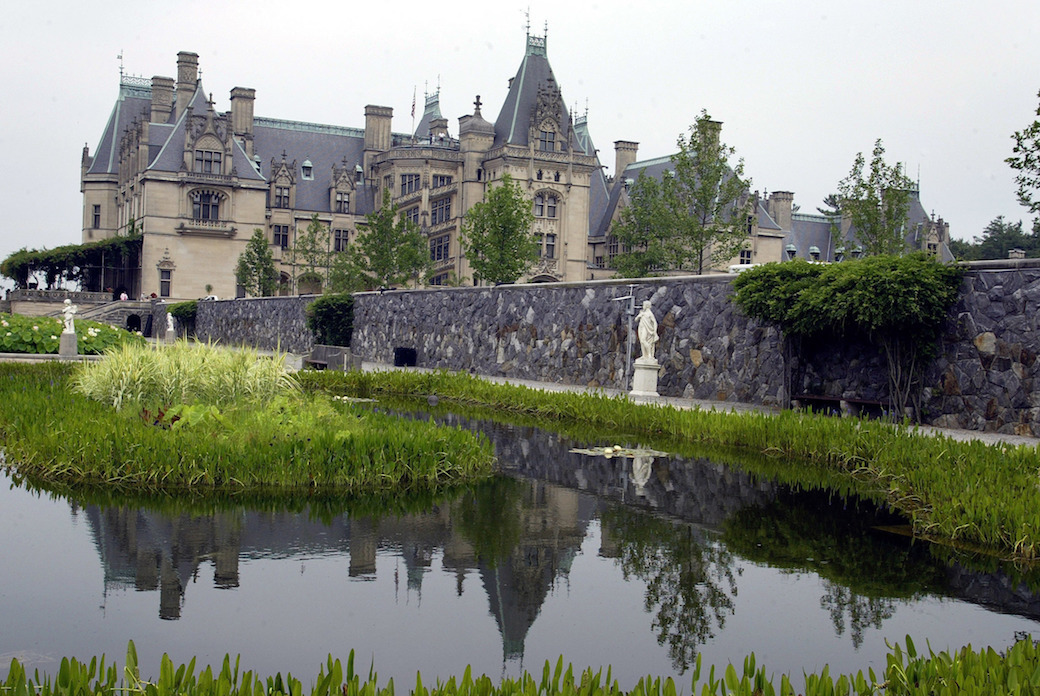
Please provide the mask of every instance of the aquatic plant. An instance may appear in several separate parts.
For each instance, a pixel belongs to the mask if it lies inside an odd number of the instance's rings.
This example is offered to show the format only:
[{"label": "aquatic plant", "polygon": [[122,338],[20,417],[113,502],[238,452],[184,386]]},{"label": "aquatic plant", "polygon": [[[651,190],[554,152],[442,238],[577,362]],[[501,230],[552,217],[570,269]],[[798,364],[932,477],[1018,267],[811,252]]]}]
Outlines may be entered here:
[{"label": "aquatic plant", "polygon": [[[0,433],[8,460],[23,478],[68,486],[100,486],[123,490],[237,492],[253,490],[288,496],[310,491],[350,492],[440,488],[492,475],[493,453],[486,437],[429,423],[405,423],[393,417],[334,402],[326,396],[289,393],[258,401],[240,396],[238,401],[218,407],[212,404],[184,407],[177,402],[161,413],[147,407],[108,409],[69,389],[71,368],[61,364],[0,364]],[[126,387],[124,405],[129,393],[141,398],[135,388]],[[167,414],[179,413],[177,422]]]},{"label": "aquatic plant", "polygon": [[[873,669],[853,675],[832,676],[826,665],[819,673],[803,674],[804,686],[796,691],[788,674],[779,676],[779,687],[752,653],[745,658],[740,671],[731,663],[717,674],[713,665],[703,681],[700,654],[692,674],[691,693],[706,696],[795,696],[877,696],[925,696],[933,694],[1040,694],[1040,648],[1029,638],[1020,639],[1002,654],[990,648],[974,651],[970,645],[953,652],[919,654],[908,635],[905,648],[891,644],[884,672],[878,678]],[[240,659],[226,655],[218,671],[209,665],[196,671],[196,659],[178,666],[164,653],[156,677],[142,676],[134,642],[129,642],[123,670],[114,663],[106,665],[105,656],[85,662],[64,656],[55,674],[30,675],[19,661],[13,658],[7,678],[0,683],[2,696],[301,696],[306,692],[302,681],[289,674],[264,677],[252,671],[240,671]],[[554,666],[546,661],[539,675],[526,672],[515,678],[504,678],[497,684],[485,674],[475,677],[468,665],[461,676],[425,685],[419,672],[413,687],[399,691],[414,696],[675,696],[681,692],[672,680],[648,675],[637,682],[631,690],[623,690],[609,668],[594,671],[591,667],[576,673],[573,665],[565,665],[561,656]],[[381,686],[373,665],[365,678],[354,668],[355,656],[351,650],[345,664],[329,655],[306,693],[315,696],[394,696],[397,690],[392,679]]]},{"label": "aquatic plant", "polygon": [[688,442],[734,447],[827,468],[848,476],[871,481],[884,488],[888,501],[910,518],[915,535],[984,548],[1008,557],[1028,560],[1040,558],[1040,460],[1036,448],[957,441],[942,435],[927,435],[912,426],[875,421],[827,417],[790,411],[778,413],[727,413],[697,409],[685,410],[657,404],[634,404],[626,398],[575,392],[548,392],[518,385],[498,384],[468,375],[443,372],[396,371],[299,374],[302,388],[363,396],[393,394],[424,398],[430,395],[462,404],[483,405],[552,422],[582,423],[588,426],[675,439]]}]

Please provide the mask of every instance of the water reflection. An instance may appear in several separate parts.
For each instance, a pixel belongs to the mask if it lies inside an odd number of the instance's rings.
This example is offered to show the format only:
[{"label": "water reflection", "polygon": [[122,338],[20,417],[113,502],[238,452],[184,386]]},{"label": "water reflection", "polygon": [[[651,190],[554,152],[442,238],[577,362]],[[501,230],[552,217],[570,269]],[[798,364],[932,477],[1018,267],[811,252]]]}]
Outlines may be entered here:
[{"label": "water reflection", "polygon": [[[684,672],[696,657],[727,637],[742,653],[722,656],[737,661],[750,649],[762,654],[762,630],[740,624],[768,623],[769,615],[742,616],[760,595],[776,591],[747,579],[765,567],[774,586],[791,575],[811,577],[808,603],[787,608],[799,621],[823,618],[824,643],[851,646],[852,656],[871,640],[884,651],[883,639],[902,640],[901,610],[933,598],[953,597],[1032,619],[1040,618],[1040,601],[1029,576],[1012,577],[996,566],[983,572],[886,529],[900,521],[880,505],[819,490],[800,490],[700,456],[591,456],[572,451],[577,443],[562,434],[521,425],[505,425],[444,415],[445,419],[486,433],[509,475],[444,498],[388,501],[320,500],[294,506],[138,502],[80,495],[74,506],[82,515],[101,562],[105,589],[159,594],[148,610],[167,624],[188,622],[186,605],[206,601],[197,583],[212,568],[214,589],[247,595],[246,583],[275,582],[242,569],[255,561],[292,560],[303,574],[320,559],[339,560],[341,579],[357,588],[392,587],[394,605],[423,598],[424,590],[447,605],[437,587],[446,583],[455,596],[483,605],[494,620],[502,663],[519,665],[539,635],[538,651],[544,650],[546,632],[558,634],[560,641],[596,645],[618,666],[617,636],[644,635],[647,628],[676,673]],[[612,617],[615,607],[602,599],[636,592],[644,615],[609,628],[615,635],[590,635],[581,623],[566,625],[546,607],[601,601],[589,611]],[[327,596],[293,597],[293,602],[316,605],[286,611],[287,617],[320,615]],[[402,635],[360,627],[376,655],[383,654],[375,642],[400,643]],[[595,576],[602,586],[569,591],[573,575]],[[415,651],[431,652],[441,633],[415,636]],[[788,626],[776,643],[807,641],[800,626]],[[971,624],[943,625],[943,632],[971,636]],[[333,581],[330,592],[357,598]],[[800,671],[800,663],[769,668]],[[633,662],[650,659],[632,649]],[[349,611],[345,618],[367,626]]]}]

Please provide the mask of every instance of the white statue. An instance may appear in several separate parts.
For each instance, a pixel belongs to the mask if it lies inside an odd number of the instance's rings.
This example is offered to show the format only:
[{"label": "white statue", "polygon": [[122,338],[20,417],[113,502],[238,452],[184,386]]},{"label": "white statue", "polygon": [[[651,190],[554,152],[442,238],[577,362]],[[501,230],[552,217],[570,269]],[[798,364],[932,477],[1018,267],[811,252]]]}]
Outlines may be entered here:
[{"label": "white statue", "polygon": [[657,321],[651,309],[651,302],[648,300],[643,302],[642,310],[636,316],[637,324],[637,335],[640,343],[642,354],[636,361],[656,365],[655,350],[658,340],[658,326]]},{"label": "white statue", "polygon": [[74,321],[74,316],[77,312],[78,309],[76,305],[73,305],[71,299],[66,298],[64,301],[64,307],[61,312],[64,316],[64,322],[63,333],[75,334]]},{"label": "white statue", "polygon": [[175,321],[173,315],[168,312],[166,316],[167,320],[167,332],[175,332]]}]

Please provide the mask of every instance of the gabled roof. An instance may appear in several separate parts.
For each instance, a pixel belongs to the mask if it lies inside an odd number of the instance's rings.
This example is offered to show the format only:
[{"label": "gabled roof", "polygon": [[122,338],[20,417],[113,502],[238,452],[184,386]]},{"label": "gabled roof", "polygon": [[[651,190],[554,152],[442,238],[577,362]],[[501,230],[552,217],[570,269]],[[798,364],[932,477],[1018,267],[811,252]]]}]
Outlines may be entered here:
[{"label": "gabled roof", "polygon": [[[558,86],[547,58],[545,37],[528,36],[525,55],[515,76],[510,83],[509,91],[495,123],[495,147],[507,144],[525,146],[529,144],[529,131],[532,119],[538,100],[539,88],[548,86],[550,82]],[[569,124],[570,116],[561,97],[560,109],[561,127],[567,130],[568,147],[581,149],[574,135],[574,130]]]}]

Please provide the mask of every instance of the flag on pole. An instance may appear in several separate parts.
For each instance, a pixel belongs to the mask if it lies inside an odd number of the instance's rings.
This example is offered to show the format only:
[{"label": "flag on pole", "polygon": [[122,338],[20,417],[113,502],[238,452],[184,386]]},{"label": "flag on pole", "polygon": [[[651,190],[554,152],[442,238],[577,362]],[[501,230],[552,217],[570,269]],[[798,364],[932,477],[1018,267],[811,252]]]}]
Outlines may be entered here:
[{"label": "flag on pole", "polygon": [[413,100],[411,110],[411,116],[413,120],[415,116],[416,102],[416,89],[417,88],[413,87]]}]

